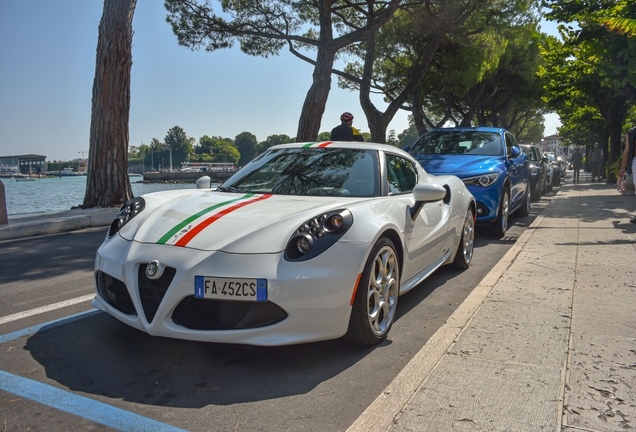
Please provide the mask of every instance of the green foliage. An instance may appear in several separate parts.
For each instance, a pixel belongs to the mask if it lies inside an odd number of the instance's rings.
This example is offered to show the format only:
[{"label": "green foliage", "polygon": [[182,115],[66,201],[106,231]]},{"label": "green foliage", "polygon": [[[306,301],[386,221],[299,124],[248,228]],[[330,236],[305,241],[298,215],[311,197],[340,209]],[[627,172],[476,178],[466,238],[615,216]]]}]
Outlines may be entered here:
[{"label": "green foliage", "polygon": [[549,9],[548,18],[562,22],[560,29],[563,42],[550,37],[544,46],[545,68],[542,73],[546,81],[548,106],[559,114],[563,124],[559,133],[570,142],[585,144],[598,141],[603,149],[607,149],[606,144],[609,136],[609,159],[610,165],[620,157],[622,140],[621,133],[628,116],[629,110],[636,100],[636,39],[611,31],[603,22],[607,16],[632,19],[636,14],[636,2],[624,0],[579,0],[575,2],[560,0],[546,0],[545,4]]},{"label": "green foliage", "polygon": [[331,132],[329,131],[324,131],[326,132],[322,132],[317,136],[316,141],[328,141],[330,140]]},{"label": "green foliage", "polygon": [[[55,161],[53,162],[47,162],[47,171],[62,171],[64,168],[71,167],[75,173],[79,171],[80,163],[77,161]],[[85,164],[83,164],[84,168],[85,170]]]},{"label": "green foliage", "polygon": [[164,140],[164,144],[172,160],[172,168],[178,168],[182,162],[186,161],[191,153],[193,153],[192,145],[192,141],[181,127],[175,126],[169,130]]},{"label": "green foliage", "polygon": [[256,155],[263,153],[265,151],[271,147],[275,145],[295,142],[295,139],[288,136],[284,134],[277,134],[268,136],[266,140],[261,142],[256,145],[255,150]]},{"label": "green foliage", "polygon": [[252,160],[256,155],[256,146],[258,143],[256,136],[249,132],[243,132],[235,137],[235,145],[240,153],[240,158],[238,164],[242,166],[246,164]]}]

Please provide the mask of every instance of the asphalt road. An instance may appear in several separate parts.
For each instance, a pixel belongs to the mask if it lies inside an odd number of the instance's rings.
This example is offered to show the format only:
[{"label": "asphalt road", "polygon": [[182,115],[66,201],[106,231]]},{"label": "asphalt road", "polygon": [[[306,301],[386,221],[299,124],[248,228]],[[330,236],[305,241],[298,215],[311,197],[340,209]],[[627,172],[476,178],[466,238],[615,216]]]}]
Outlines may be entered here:
[{"label": "asphalt road", "polygon": [[[258,347],[209,344],[152,337],[122,324],[102,312],[51,328],[38,328],[9,340],[0,340],[0,381],[15,376],[29,379],[21,383],[47,400],[56,402],[61,398],[56,389],[65,390],[71,397],[68,403],[91,410],[104,409],[114,428],[124,430],[127,423],[139,423],[145,418],[158,422],[147,425],[147,430],[157,430],[157,424],[193,431],[344,431],[387,386],[501,258],[551,199],[554,192],[533,205],[530,217],[511,217],[512,225],[504,239],[496,239],[477,234],[473,266],[462,272],[449,267],[442,268],[415,289],[401,297],[396,321],[386,342],[373,348],[359,346],[340,340],[284,347]],[[94,253],[104,238],[105,228],[0,243],[0,337],[91,309],[90,301],[81,298],[94,294],[92,275]],[[109,427],[0,389],[0,422],[5,422],[5,430],[114,430]],[[28,316],[16,315],[72,299],[80,302]],[[91,405],[95,401],[103,403],[96,408]]]}]

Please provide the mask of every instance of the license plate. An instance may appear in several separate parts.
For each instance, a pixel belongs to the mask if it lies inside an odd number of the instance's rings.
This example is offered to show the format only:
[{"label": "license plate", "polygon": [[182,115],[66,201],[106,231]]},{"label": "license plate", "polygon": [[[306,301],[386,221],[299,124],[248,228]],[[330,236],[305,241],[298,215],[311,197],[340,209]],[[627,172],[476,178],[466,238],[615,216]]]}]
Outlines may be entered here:
[{"label": "license plate", "polygon": [[195,297],[201,299],[218,299],[240,301],[267,301],[267,279],[231,278],[225,278],[202,276],[195,276]]}]

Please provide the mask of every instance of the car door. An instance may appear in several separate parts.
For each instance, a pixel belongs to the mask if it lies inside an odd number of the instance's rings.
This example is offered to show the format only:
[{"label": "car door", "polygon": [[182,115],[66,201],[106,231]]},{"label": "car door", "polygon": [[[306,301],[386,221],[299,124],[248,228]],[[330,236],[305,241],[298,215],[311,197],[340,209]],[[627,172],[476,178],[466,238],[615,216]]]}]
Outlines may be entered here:
[{"label": "car door", "polygon": [[388,185],[388,192],[392,199],[398,201],[405,220],[404,236],[405,248],[405,260],[402,280],[407,280],[436,261],[440,255],[443,238],[443,230],[440,229],[440,225],[443,221],[443,200],[426,204],[414,222],[411,218],[408,209],[414,206],[415,200],[412,191],[418,181],[418,173],[412,162],[397,155],[386,154],[386,166]]},{"label": "car door", "polygon": [[514,136],[510,133],[506,131],[505,135],[507,162],[508,172],[508,176],[510,180],[511,188],[511,207],[515,207],[523,198],[525,193],[528,179],[527,160],[527,156],[523,152],[516,158],[511,157],[512,146],[518,147],[518,144]]}]

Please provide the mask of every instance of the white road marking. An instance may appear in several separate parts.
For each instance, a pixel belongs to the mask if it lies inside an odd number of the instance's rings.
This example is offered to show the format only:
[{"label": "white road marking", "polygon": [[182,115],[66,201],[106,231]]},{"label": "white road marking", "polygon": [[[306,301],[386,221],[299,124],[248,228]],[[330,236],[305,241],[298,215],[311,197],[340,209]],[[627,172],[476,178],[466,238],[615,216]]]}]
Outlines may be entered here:
[{"label": "white road marking", "polygon": [[0,318],[0,324],[4,324],[13,321],[54,310],[92,300],[95,296],[95,294],[92,294],[67,300],[49,305],[14,314],[3,317]]}]

